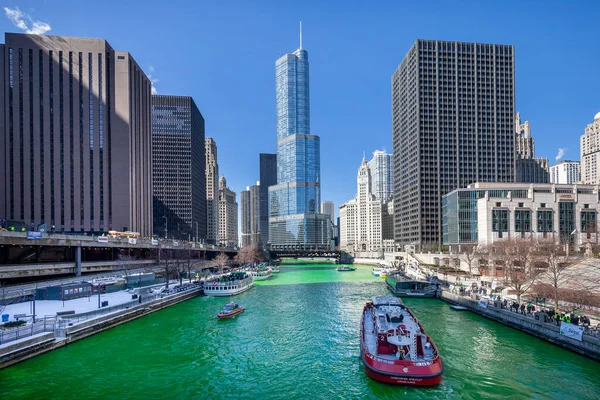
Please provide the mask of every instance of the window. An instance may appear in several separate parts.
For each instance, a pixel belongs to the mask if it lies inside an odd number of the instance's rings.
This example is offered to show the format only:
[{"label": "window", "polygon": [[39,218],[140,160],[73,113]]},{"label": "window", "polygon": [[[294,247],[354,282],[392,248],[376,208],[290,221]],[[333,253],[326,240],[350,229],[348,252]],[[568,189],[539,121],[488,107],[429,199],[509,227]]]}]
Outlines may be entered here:
[{"label": "window", "polygon": [[546,203],[541,203],[540,206],[542,208],[546,208]]},{"label": "window", "polygon": [[522,208],[523,206],[524,208],[524,203],[518,203],[518,207]]},{"label": "window", "polygon": [[587,233],[587,238],[590,239],[591,233],[595,233],[597,230],[597,216],[596,211],[592,210],[587,211],[581,211],[581,233]]},{"label": "window", "polygon": [[500,207],[503,205],[499,202],[497,202],[496,205],[496,207]]},{"label": "window", "polygon": [[515,210],[514,215],[515,213],[515,231],[518,232],[523,233],[531,231],[531,210]]},{"label": "window", "polygon": [[501,232],[508,232],[508,210],[492,210],[492,231],[500,233],[499,237],[502,237]]}]

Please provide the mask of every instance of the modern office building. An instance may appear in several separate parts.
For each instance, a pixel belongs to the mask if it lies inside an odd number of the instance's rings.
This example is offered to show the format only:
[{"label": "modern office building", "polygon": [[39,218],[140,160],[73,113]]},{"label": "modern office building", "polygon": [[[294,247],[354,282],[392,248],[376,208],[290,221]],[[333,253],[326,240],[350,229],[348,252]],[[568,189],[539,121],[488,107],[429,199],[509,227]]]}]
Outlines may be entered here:
[{"label": "modern office building", "polygon": [[269,187],[277,184],[277,154],[260,153],[259,157],[260,191],[260,220],[259,224],[260,240],[260,247],[264,248],[267,247],[269,240]]},{"label": "modern office building", "polygon": [[225,177],[221,177],[219,180],[219,213],[218,222],[219,226],[218,233],[218,244],[229,246],[238,246],[238,206],[236,198],[236,193],[228,188]]},{"label": "modern office building", "polygon": [[5,45],[0,45],[0,186],[0,211],[7,219],[24,221],[28,225],[45,224],[48,230],[94,233],[116,230],[138,231],[144,237],[152,234],[151,82],[128,52],[116,51],[103,39],[5,33]]},{"label": "modern office building", "polygon": [[333,201],[332,201],[325,200],[321,202],[321,206],[320,213],[324,215],[328,215],[332,224],[332,226],[335,222],[335,206]]},{"label": "modern office building", "polygon": [[580,165],[579,161],[564,160],[551,167],[550,168],[550,182],[560,184],[577,184],[580,180]]},{"label": "modern office building", "polygon": [[393,172],[392,155],[380,150],[378,150],[373,153],[373,158],[367,163],[371,173],[371,182],[372,186],[371,190],[376,199],[385,202],[392,200],[393,188]]},{"label": "modern office building", "polygon": [[215,244],[218,242],[219,222],[219,171],[217,159],[217,146],[215,140],[212,138],[206,137],[205,142],[206,178],[206,199],[207,221],[207,225],[206,242],[210,244]]},{"label": "modern office building", "polygon": [[250,192],[249,187],[247,189],[240,192],[240,208],[241,230],[241,246],[244,247],[251,245],[251,230],[250,226],[251,224],[251,209]]},{"label": "modern office building", "polygon": [[580,179],[583,184],[600,184],[600,112],[595,115],[593,122],[587,125],[583,134],[580,139],[581,165],[581,175]]},{"label": "modern office building", "polygon": [[535,158],[535,152],[534,139],[531,135],[531,131],[529,121],[521,122],[520,113],[517,113],[515,119],[515,148],[516,158],[515,162],[516,172],[516,182],[523,183],[549,183],[550,179],[548,158]]},{"label": "modern office building", "polygon": [[241,205],[241,242],[242,246],[250,246],[248,245],[258,246],[260,242],[259,222],[260,218],[260,186],[258,182],[256,185],[248,186],[246,190],[242,191],[240,199]]},{"label": "modern office building", "polygon": [[464,244],[489,244],[500,239],[513,238],[521,238],[525,239],[540,238],[552,239],[562,243],[570,242],[580,245],[586,242],[596,242],[598,212],[600,208],[599,197],[599,186],[594,185],[529,184],[517,183],[476,183],[462,189],[456,189],[443,197],[443,234],[444,244],[450,246],[452,251],[459,251],[458,246]]},{"label": "modern office building", "polygon": [[359,252],[378,252],[382,247],[382,202],[376,199],[371,190],[372,186],[371,182],[372,176],[364,157],[358,171],[357,182],[357,194],[354,199],[340,206],[340,224],[339,228],[340,238],[340,246],[341,250],[349,251],[354,253]]},{"label": "modern office building", "polygon": [[272,249],[284,249],[329,250],[332,231],[330,219],[319,212],[320,200],[320,137],[310,133],[309,75],[308,52],[302,48],[302,42],[300,48],[292,54],[287,54],[276,60],[276,103],[277,125],[277,185],[269,187],[269,242]]},{"label": "modern office building", "polygon": [[206,165],[204,148],[205,144],[205,121],[192,98],[188,96],[152,95],[152,121],[153,211],[154,217],[153,232],[156,236],[183,239],[193,238],[197,241],[203,241],[206,237],[207,220],[206,199],[206,181],[205,177]]},{"label": "modern office building", "polygon": [[515,109],[514,46],[423,40],[418,39],[410,49],[392,77],[393,175],[394,183],[394,234],[396,242],[401,245],[413,244],[418,250],[440,248],[442,244],[442,224],[441,201],[442,195],[475,182],[515,182],[515,145],[514,122]]}]

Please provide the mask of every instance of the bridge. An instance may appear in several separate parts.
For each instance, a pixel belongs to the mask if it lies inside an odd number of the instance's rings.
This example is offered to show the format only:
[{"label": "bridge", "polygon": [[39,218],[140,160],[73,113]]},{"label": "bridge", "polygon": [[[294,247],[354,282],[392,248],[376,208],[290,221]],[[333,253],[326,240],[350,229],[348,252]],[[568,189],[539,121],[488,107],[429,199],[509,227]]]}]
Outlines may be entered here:
[{"label": "bridge", "polygon": [[270,250],[270,255],[271,259],[288,258],[331,258],[335,259],[336,263],[340,263],[341,259],[341,252],[337,250]]},{"label": "bridge", "polygon": [[133,239],[127,238],[115,238],[104,236],[90,236],[44,233],[41,237],[29,235],[25,232],[0,232],[0,282],[9,283],[27,280],[69,275],[79,276],[83,274],[123,269],[125,263],[130,267],[149,268],[160,263],[161,258],[208,260],[213,259],[218,253],[223,252],[232,258],[237,254],[237,247],[221,247],[207,244],[173,240],[142,238]]}]

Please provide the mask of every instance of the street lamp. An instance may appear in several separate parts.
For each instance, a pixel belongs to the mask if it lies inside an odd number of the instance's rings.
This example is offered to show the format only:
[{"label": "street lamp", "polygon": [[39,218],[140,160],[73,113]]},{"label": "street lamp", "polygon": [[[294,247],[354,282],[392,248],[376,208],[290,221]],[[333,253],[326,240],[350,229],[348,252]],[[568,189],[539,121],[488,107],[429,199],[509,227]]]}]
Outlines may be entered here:
[{"label": "street lamp", "polygon": [[168,237],[167,235],[168,231],[167,224],[168,224],[168,220],[166,214],[162,217],[165,219],[165,239],[169,238]]}]

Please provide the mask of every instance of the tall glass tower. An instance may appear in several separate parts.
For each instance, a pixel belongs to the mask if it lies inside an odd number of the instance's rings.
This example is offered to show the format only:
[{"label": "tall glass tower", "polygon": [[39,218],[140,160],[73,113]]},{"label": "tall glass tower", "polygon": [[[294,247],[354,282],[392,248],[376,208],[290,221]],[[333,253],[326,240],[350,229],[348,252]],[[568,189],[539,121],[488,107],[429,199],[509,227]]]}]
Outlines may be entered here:
[{"label": "tall glass tower", "polygon": [[302,48],[302,34],[300,31],[300,48],[293,53],[282,56],[276,62],[277,166],[277,185],[269,187],[269,242],[272,249],[289,249],[326,250],[330,248],[331,226],[329,219],[319,213],[320,201],[320,138],[310,133],[309,74],[308,52]]}]

